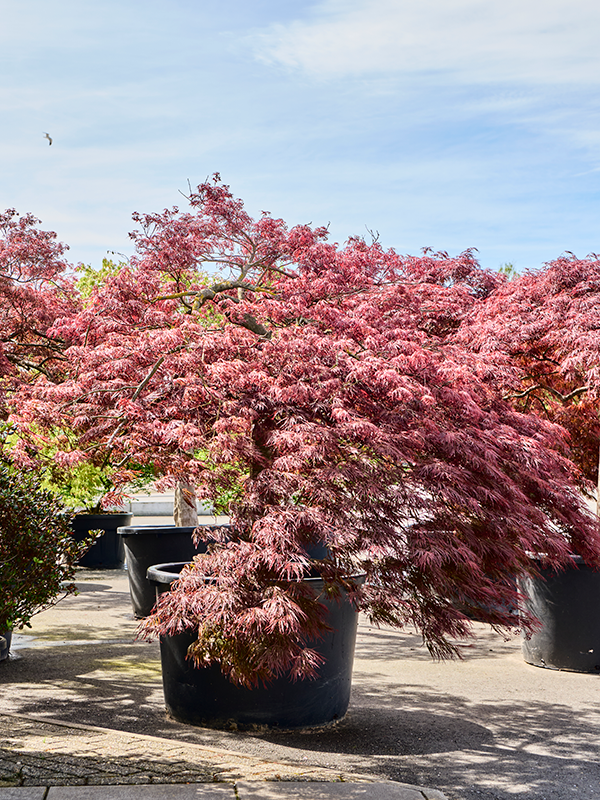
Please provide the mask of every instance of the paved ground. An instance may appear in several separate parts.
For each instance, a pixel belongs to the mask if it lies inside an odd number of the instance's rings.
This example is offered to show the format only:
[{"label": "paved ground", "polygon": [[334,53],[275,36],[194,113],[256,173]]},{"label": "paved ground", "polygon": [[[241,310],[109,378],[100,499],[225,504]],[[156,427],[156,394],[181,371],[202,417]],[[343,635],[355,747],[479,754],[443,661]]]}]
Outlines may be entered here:
[{"label": "paved ground", "polygon": [[[303,797],[289,781],[334,781],[343,776],[347,783],[299,784],[304,791],[370,791],[363,797],[376,798],[382,785],[391,800],[391,787],[412,792],[407,786],[435,787],[450,800],[512,800],[518,796],[534,800],[597,800],[600,796],[600,676],[537,669],[523,663],[518,640],[507,641],[477,624],[477,638],[461,662],[433,663],[416,636],[360,624],[350,710],[346,718],[334,728],[316,733],[262,734],[217,731],[183,725],[165,717],[158,646],[134,641],[136,625],[129,604],[125,571],[81,571],[78,580],[81,594],[34,618],[33,629],[15,637],[14,657],[0,666],[0,720],[3,724],[5,786],[31,782],[34,770],[46,770],[45,785],[56,785],[50,773],[63,756],[72,766],[73,783],[99,784],[112,782],[118,773],[120,783],[138,783],[175,782],[181,778],[192,782],[223,781],[226,792],[235,784],[239,799],[264,796],[241,793],[242,786],[292,791],[291,797]],[[43,718],[45,723],[27,721],[24,717]],[[49,793],[46,800],[59,800],[59,795]],[[0,794],[0,800],[13,800],[13,796]],[[149,793],[139,800],[155,800]]]},{"label": "paved ground", "polygon": [[374,781],[370,776],[355,774],[337,775],[331,770],[273,762],[244,754],[137,734],[117,732],[97,727],[47,721],[42,718],[11,714],[0,714],[0,800],[29,800],[40,796],[40,789],[49,789],[48,798],[87,798],[91,800],[154,800],[186,800],[190,798],[253,798],[261,800],[294,798],[344,800],[379,797],[394,800],[444,800],[442,793],[396,783]]}]

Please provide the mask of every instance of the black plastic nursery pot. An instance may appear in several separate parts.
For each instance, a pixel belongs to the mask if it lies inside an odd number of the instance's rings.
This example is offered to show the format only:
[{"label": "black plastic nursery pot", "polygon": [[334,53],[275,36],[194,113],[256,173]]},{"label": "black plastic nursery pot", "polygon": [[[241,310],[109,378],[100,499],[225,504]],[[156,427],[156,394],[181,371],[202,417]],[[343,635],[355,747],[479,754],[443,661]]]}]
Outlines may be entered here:
[{"label": "black plastic nursery pot", "polygon": [[[347,597],[339,601],[322,597],[321,601],[328,609],[327,623],[333,629],[310,645],[326,659],[315,680],[293,680],[285,676],[276,679],[267,685],[250,689],[233,684],[222,674],[218,665],[196,669],[186,657],[188,649],[196,638],[193,632],[161,637],[160,645],[164,693],[167,713],[179,721],[195,725],[225,729],[249,730],[263,728],[289,730],[323,726],[342,719],[345,715],[349,705],[358,613]],[[148,577],[158,584],[157,592],[168,590],[171,582],[177,578],[183,564],[162,564],[149,568]],[[307,578],[317,593],[324,588],[321,578]]]},{"label": "black plastic nursery pot", "polygon": [[[206,551],[206,544],[202,543],[196,548],[191,537],[196,527],[157,526],[159,525],[135,526],[126,525],[118,529],[119,537],[123,543],[128,572],[131,601],[134,614],[138,619],[150,615],[156,599],[156,591],[154,585],[148,581],[146,576],[148,568],[156,564],[166,562],[182,562],[189,563],[195,555]],[[215,525],[220,528],[229,526]]]},{"label": "black plastic nursery pot", "polygon": [[540,577],[525,576],[520,579],[521,590],[525,596],[527,610],[540,621],[541,627],[527,639],[524,635],[522,646],[525,662],[540,667],[589,673],[600,673],[600,572],[588,567],[580,556],[572,556],[573,566],[561,571],[541,567],[539,563]]},{"label": "black plastic nursery pot", "polygon": [[9,656],[11,644],[12,636],[12,630],[8,630],[0,633],[0,662],[5,661]]},{"label": "black plastic nursery pot", "polygon": [[122,540],[117,533],[117,528],[130,524],[133,514],[125,513],[109,513],[107,514],[77,514],[72,522],[73,534],[77,542],[83,540],[91,530],[102,529],[105,533],[94,542],[88,551],[79,559],[78,564],[83,567],[94,568],[123,568],[125,557]]}]

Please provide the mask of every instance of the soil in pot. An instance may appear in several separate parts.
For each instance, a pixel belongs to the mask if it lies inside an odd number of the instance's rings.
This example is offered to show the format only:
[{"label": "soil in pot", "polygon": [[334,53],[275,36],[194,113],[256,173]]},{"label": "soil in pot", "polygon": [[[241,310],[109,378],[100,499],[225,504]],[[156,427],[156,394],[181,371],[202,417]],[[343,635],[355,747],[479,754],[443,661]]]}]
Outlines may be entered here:
[{"label": "soil in pot", "polygon": [[[270,729],[289,730],[325,726],[343,718],[348,710],[358,617],[358,613],[346,597],[340,601],[323,597],[322,601],[328,610],[327,622],[332,628],[323,638],[310,645],[326,659],[316,680],[292,680],[284,675],[267,685],[249,689],[232,684],[221,672],[218,665],[197,669],[186,658],[188,648],[195,638],[193,633],[184,633],[171,637],[161,637],[160,644],[164,694],[168,713],[177,720],[200,726],[244,730]],[[159,588],[168,590],[169,583],[177,577],[182,564],[165,564],[149,569],[151,579],[162,582]],[[317,593],[323,589],[323,582],[318,578],[308,578]]]}]

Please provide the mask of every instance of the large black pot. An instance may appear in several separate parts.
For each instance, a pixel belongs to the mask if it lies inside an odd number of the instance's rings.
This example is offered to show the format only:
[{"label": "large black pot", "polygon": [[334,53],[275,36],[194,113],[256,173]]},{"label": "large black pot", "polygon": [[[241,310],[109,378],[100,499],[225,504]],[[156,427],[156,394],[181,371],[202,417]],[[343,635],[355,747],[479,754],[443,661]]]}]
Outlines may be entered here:
[{"label": "large black pot", "polygon": [[[134,615],[138,618],[142,618],[150,614],[155,602],[155,588],[147,579],[146,574],[149,567],[155,564],[166,562],[190,562],[196,554],[206,552],[206,544],[202,543],[196,548],[191,537],[195,527],[183,527],[150,525],[148,526],[126,526],[119,528],[118,532],[124,546],[129,580],[130,594]],[[228,527],[220,524],[213,527]]]},{"label": "large black pot", "polygon": [[533,665],[547,668],[590,673],[600,673],[600,573],[587,566],[579,556],[572,556],[572,566],[560,572],[548,567],[542,568],[538,561],[539,577],[525,576],[520,579],[521,590],[525,596],[527,610],[540,621],[541,627],[529,638],[523,637],[522,649],[525,661]]},{"label": "large black pot", "polygon": [[79,566],[91,568],[123,568],[125,559],[123,545],[121,539],[117,534],[117,529],[121,526],[127,525],[131,522],[132,514],[124,513],[110,513],[108,514],[77,514],[72,522],[73,534],[77,542],[83,540],[91,530],[101,529],[105,532],[78,561]]},{"label": "large black pot", "polygon": [[[315,680],[292,680],[285,676],[276,679],[267,685],[249,689],[232,684],[221,672],[217,664],[207,668],[195,668],[186,657],[189,646],[196,638],[192,632],[169,637],[161,637],[160,645],[164,694],[168,713],[179,721],[207,727],[246,730],[264,727],[281,730],[307,728],[325,725],[343,718],[349,705],[358,613],[347,598],[338,601],[322,597],[321,601],[328,609],[327,624],[333,628],[311,646],[326,659]],[[162,564],[149,568],[148,577],[158,584],[158,592],[168,590],[172,581],[176,579],[183,564]],[[317,593],[324,587],[320,578],[307,578]]]}]

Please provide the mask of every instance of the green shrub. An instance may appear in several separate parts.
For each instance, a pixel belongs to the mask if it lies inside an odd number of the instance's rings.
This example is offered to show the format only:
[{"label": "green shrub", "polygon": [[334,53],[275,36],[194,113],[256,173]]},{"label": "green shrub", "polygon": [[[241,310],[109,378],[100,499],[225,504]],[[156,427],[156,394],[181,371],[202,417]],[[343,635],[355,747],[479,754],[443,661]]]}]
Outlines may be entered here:
[{"label": "green shrub", "polygon": [[76,563],[93,539],[77,544],[72,536],[71,523],[73,515],[49,492],[41,489],[36,476],[18,472],[6,462],[0,461],[0,632],[11,628],[27,626],[34,614],[54,604],[60,597],[76,591],[72,582]]}]

